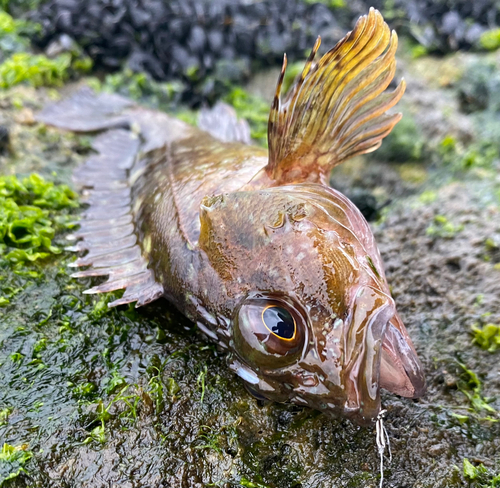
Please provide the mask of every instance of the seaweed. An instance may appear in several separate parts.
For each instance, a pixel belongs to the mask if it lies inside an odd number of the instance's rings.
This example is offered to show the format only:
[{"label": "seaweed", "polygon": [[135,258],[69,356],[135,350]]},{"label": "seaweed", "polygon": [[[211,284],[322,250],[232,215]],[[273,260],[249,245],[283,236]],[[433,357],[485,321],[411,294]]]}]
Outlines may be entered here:
[{"label": "seaweed", "polygon": [[1,451],[0,452],[0,487],[4,486],[5,482],[6,482],[17,477],[21,474],[27,472],[25,466],[29,460],[33,457],[33,453],[28,450],[28,446],[24,444],[18,446],[14,446],[6,443],[4,443]]},{"label": "seaweed", "polygon": [[77,196],[67,185],[58,185],[46,180],[37,174],[33,174],[21,180],[14,176],[0,176],[0,264],[5,261],[15,264],[20,264],[46,258],[50,254],[59,254],[62,250],[51,242],[57,232],[72,227],[70,215],[64,210],[78,207]]},{"label": "seaweed", "polygon": [[200,403],[204,403],[203,402],[205,395],[206,385],[207,367],[205,364],[204,366],[200,371],[197,378],[197,384],[200,389],[201,393],[200,398]]},{"label": "seaweed", "polygon": [[500,326],[490,323],[488,323],[481,328],[475,323],[471,328],[472,332],[474,336],[473,339],[473,343],[486,350],[490,352],[494,352],[500,349]]},{"label": "seaweed", "polygon": [[[97,424],[90,432],[83,442],[85,444],[95,441],[102,443],[106,442],[106,423],[114,417],[120,420],[122,428],[135,424],[137,420],[137,409],[142,400],[140,396],[136,393],[126,394],[132,385],[126,385],[121,389],[117,395],[109,400],[106,405],[103,400],[99,400],[95,411],[96,415],[95,421]],[[116,412],[116,406],[122,403],[121,411]]]},{"label": "seaweed", "polygon": [[390,134],[384,140],[381,146],[377,151],[370,153],[370,157],[378,160],[401,163],[408,162],[418,162],[424,159],[425,151],[425,145],[423,135],[414,118],[410,113],[405,113],[403,118],[396,125]]},{"label": "seaweed", "polygon": [[154,80],[147,72],[135,73],[130,68],[126,68],[118,72],[106,75],[102,83],[96,78],[92,80],[92,87],[98,91],[118,93],[148,106],[163,110],[174,110],[181,100],[181,95],[185,85],[180,81],[175,81],[161,82]]},{"label": "seaweed", "polygon": [[486,111],[494,113],[500,111],[500,106],[497,95],[500,88],[500,77],[496,63],[492,60],[487,58],[468,63],[462,75],[456,84],[459,104],[462,111],[468,114],[480,111]]},{"label": "seaweed", "polygon": [[438,214],[434,216],[433,223],[428,226],[426,230],[426,234],[430,237],[437,237],[449,239],[452,238],[464,228],[462,224],[455,224],[449,220],[446,216]]},{"label": "seaweed", "polygon": [[16,53],[6,60],[0,65],[0,87],[5,89],[26,81],[33,86],[61,86],[68,77],[68,69],[71,64],[71,55],[67,53],[62,54],[54,59],[50,59],[43,55],[34,55],[27,53]]},{"label": "seaweed", "polygon": [[41,26],[28,21],[13,18],[6,12],[0,11],[0,88],[5,89],[23,83],[27,83],[35,87],[42,86],[61,86],[69,77],[88,72],[92,67],[92,62],[90,58],[84,55],[82,50],[74,44],[65,52],[53,57],[49,57],[43,54],[34,54],[29,51],[29,36],[33,36],[39,30]]},{"label": "seaweed", "polygon": [[500,156],[498,148],[493,140],[483,139],[479,139],[469,144],[465,145],[449,134],[443,138],[439,144],[437,154],[441,161],[452,170],[463,171],[476,168],[491,169]]},{"label": "seaweed", "polygon": [[21,19],[15,19],[5,11],[0,11],[0,62],[8,56],[14,53],[27,50],[29,47],[30,41],[28,36],[31,36],[40,30],[40,25]]},{"label": "seaweed", "polygon": [[489,404],[489,399],[485,398],[481,395],[482,385],[478,375],[468,368],[465,364],[458,362],[458,364],[462,370],[462,374],[457,382],[457,389],[467,397],[471,405],[471,410],[479,413],[483,411],[490,413],[495,414],[496,410]]},{"label": "seaweed", "polygon": [[495,488],[500,487],[500,473],[495,474],[491,471],[485,467],[483,463],[480,463],[476,465],[472,464],[467,458],[463,458],[463,474],[466,480],[473,483],[473,486],[480,488]]},{"label": "seaweed", "polygon": [[482,34],[479,39],[479,45],[483,48],[487,50],[497,50],[500,46],[500,28],[494,28],[496,29],[491,29],[483,33]]},{"label": "seaweed", "polygon": [[321,3],[332,9],[341,8],[345,8],[347,5],[346,0],[305,0],[303,1],[307,4],[312,4]]},{"label": "seaweed", "polygon": [[234,87],[224,98],[225,101],[234,107],[239,117],[247,120],[251,129],[251,137],[261,146],[267,147],[267,130],[270,106],[261,97],[254,95],[239,87]]}]

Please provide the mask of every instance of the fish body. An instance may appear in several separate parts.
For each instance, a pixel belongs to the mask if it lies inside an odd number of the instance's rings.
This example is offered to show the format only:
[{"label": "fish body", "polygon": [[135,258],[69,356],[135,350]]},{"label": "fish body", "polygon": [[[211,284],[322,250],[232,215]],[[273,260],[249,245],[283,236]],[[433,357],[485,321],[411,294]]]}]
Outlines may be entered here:
[{"label": "fish body", "polygon": [[41,112],[39,120],[75,131],[106,130],[93,141],[96,152],[74,175],[85,191],[89,208],[85,213],[73,249],[85,253],[73,265],[90,267],[73,276],[108,276],[108,281],[87,291],[93,293],[125,289],[124,295],[110,306],[133,302],[140,306],[164,296],[227,352],[228,364],[255,395],[277,401],[290,401],[365,424],[380,413],[380,387],[407,397],[421,396],[426,382],[416,352],[394,305],[370,227],[354,204],[327,184],[330,169],[353,155],[375,150],[401,116],[384,113],[398,101],[404,90],[404,82],[391,92],[385,91],[394,75],[397,38],[373,8],[341,42],[314,64],[318,41],[300,77],[284,101],[279,96],[286,66],[286,57],[269,118],[269,151],[250,145],[248,127],[224,104],[203,113],[200,128],[192,127],[163,113],[146,110],[120,97],[95,95],[86,90]]}]

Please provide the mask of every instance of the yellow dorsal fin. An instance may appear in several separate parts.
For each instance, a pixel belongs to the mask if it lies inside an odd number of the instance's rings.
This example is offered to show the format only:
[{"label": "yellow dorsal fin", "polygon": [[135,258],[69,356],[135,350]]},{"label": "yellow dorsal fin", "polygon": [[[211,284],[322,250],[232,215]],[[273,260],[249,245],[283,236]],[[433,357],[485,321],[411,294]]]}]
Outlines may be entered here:
[{"label": "yellow dorsal fin", "polygon": [[383,138],[388,135],[394,126],[401,119],[401,114],[388,115],[384,113],[398,102],[405,90],[404,79],[393,92],[384,92],[395,75],[396,62],[397,36],[395,32],[391,32],[378,11],[371,8],[369,14],[360,18],[353,31],[349,33],[332,49],[323,56],[316,65],[312,63],[320,44],[318,37],[301,75],[284,101],[280,97],[287,61],[285,56],[269,118],[268,130],[269,152],[269,163],[265,170],[275,182],[288,183],[321,178],[328,174],[330,169],[352,156],[373,151],[380,146]]}]

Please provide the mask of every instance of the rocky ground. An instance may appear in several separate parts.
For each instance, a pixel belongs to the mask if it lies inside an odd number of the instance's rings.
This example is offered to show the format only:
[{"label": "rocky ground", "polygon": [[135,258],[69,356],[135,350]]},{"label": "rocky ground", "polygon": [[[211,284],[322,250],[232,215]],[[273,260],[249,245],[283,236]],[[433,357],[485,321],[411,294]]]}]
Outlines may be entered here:
[{"label": "rocky ground", "polygon": [[[223,357],[199,335],[195,328],[163,301],[138,310],[132,308],[106,309],[110,296],[96,297],[81,294],[92,282],[69,279],[67,266],[75,257],[65,252],[23,264],[2,261],[0,291],[0,440],[7,445],[0,454],[0,487],[202,487],[295,488],[376,487],[380,480],[374,430],[359,428],[346,421],[329,419],[315,411],[290,405],[264,404],[251,397],[226,366]],[[450,59],[424,58],[415,60],[403,49],[400,65],[409,85],[403,106],[405,121],[377,155],[359,158],[334,171],[331,182],[367,208],[382,253],[393,295],[425,367],[429,388],[426,397],[414,401],[383,395],[393,459],[385,468],[385,487],[492,487],[500,485],[500,264],[500,162],[494,142],[500,131],[497,113],[485,110],[465,114],[462,100],[474,100],[474,93],[487,93],[488,87],[463,84],[471,62],[500,67],[497,57],[455,54]],[[89,153],[89,137],[62,133],[34,122],[33,114],[46,103],[75,88],[68,85],[61,90],[15,87],[0,93],[0,124],[8,129],[10,140],[2,145],[0,173],[26,175],[37,172],[52,182],[70,184],[71,172]],[[54,210],[54,219],[78,213],[79,209]],[[266,87],[255,83],[248,90],[266,94]],[[64,244],[63,230],[52,241],[61,248]]]}]

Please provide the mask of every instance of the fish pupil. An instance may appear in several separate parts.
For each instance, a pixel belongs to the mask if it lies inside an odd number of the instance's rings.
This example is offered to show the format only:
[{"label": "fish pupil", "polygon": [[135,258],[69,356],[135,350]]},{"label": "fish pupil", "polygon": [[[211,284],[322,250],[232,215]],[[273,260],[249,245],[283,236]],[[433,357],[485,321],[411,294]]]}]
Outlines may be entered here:
[{"label": "fish pupil", "polygon": [[287,339],[291,339],[294,337],[295,329],[295,321],[289,312],[283,308],[274,306],[266,308],[263,314],[263,320],[266,327],[280,338]]}]

